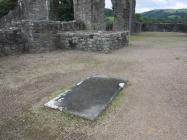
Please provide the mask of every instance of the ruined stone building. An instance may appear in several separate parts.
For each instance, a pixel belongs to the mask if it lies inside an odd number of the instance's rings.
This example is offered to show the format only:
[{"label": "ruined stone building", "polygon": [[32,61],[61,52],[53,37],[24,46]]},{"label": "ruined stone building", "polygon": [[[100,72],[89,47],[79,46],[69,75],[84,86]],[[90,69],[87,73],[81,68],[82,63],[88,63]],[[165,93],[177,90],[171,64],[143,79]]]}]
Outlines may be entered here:
[{"label": "ruined stone building", "polygon": [[[130,21],[134,18],[134,15],[130,15],[131,13],[135,14],[136,13],[131,11],[135,9],[135,0],[131,3],[131,1],[127,0],[112,0],[114,16],[114,32],[105,32],[105,20],[104,18],[105,0],[73,0],[74,6],[74,21],[64,22],[58,21],[58,12],[59,0],[18,0],[16,8],[7,15],[0,19],[0,30],[1,28],[0,37],[0,54],[7,54],[27,52],[40,52],[53,50],[58,49],[70,49],[74,48],[75,49],[96,51],[107,52],[114,49],[123,47],[128,45],[128,39],[126,30],[129,30],[129,22],[133,25]],[[10,36],[14,36],[14,40],[9,41],[12,37]],[[131,9],[131,4],[134,5]]]},{"label": "ruined stone building", "polygon": [[[18,2],[17,7],[6,16],[1,19],[0,21],[0,25],[1,27],[8,23],[9,22],[23,20],[38,20],[57,21],[58,19],[58,12],[59,0],[18,0]],[[83,22],[88,30],[105,30],[104,14],[105,4],[105,0],[73,0],[74,6],[74,17],[76,21],[78,21]],[[114,30],[128,30],[130,17],[134,18],[135,14],[135,0],[112,0],[114,16]],[[131,4],[133,5],[131,10]],[[132,16],[130,16],[130,13],[132,13]]]},{"label": "ruined stone building", "polygon": [[[105,4],[105,0],[74,0],[74,6],[75,16],[75,20],[84,22],[88,30],[105,30],[104,14]],[[135,10],[136,0],[111,0],[113,6],[114,20],[114,25],[113,29],[114,31],[118,31],[129,30],[129,25],[130,21],[128,20],[135,20]],[[132,5],[132,10],[131,7],[131,3]],[[130,15],[131,13],[132,15],[132,16]]]},{"label": "ruined stone building", "polygon": [[104,16],[105,0],[73,0],[74,4],[74,17],[76,21],[84,22],[85,26],[86,24],[86,29],[91,30],[105,30]]},{"label": "ruined stone building", "polygon": [[[10,23],[18,22],[21,20],[29,20],[33,21],[40,20],[44,20],[49,21],[49,20],[53,21],[57,21],[58,19],[58,10],[59,0],[18,0],[17,5],[14,10],[9,12],[9,14],[5,16],[1,19],[0,20],[0,26],[3,27]],[[9,25],[8,26],[12,26],[10,25]]]}]

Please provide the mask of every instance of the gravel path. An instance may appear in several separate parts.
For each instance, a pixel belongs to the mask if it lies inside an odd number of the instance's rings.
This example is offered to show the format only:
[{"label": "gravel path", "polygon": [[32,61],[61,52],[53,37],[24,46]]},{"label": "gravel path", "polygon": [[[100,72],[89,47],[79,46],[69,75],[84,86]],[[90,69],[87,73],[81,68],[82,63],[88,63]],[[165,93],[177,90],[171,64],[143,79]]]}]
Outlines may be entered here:
[{"label": "gravel path", "polygon": [[[0,58],[0,139],[36,139],[78,139],[117,140],[187,140],[187,34],[179,33],[143,33],[132,37],[130,47],[121,49],[109,54],[103,54],[75,51],[69,51],[61,52],[57,51],[46,54],[33,54]],[[85,79],[87,77],[96,74],[104,74],[110,76],[129,79],[129,87],[124,91],[121,104],[102,120],[93,125],[88,124],[80,127],[77,123],[72,125],[69,129],[64,128],[68,133],[62,132],[60,128],[65,125],[68,120],[64,119],[62,115],[54,112],[43,110],[37,114],[33,120],[26,119],[21,123],[14,118],[26,112],[35,110],[32,108],[42,108],[44,103],[56,95],[55,91],[62,89],[71,87],[73,84]]]},{"label": "gravel path", "polygon": [[[133,47],[129,49],[129,52],[120,52],[120,55],[123,55],[127,57],[133,57],[130,59],[136,59],[138,63],[137,63],[131,68],[129,73],[127,72],[123,74],[127,74],[131,84],[127,90],[122,106],[107,120],[92,130],[95,139],[114,140],[187,140],[187,37],[182,41],[178,38],[176,34],[160,33],[145,33],[146,38],[141,40],[132,42]],[[182,35],[178,34],[179,38]]]}]

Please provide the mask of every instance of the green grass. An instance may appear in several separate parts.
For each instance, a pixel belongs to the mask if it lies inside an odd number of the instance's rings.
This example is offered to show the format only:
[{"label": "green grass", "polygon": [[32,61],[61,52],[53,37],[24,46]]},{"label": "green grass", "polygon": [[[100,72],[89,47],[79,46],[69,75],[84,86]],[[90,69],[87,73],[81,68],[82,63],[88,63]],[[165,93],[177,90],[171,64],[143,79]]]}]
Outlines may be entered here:
[{"label": "green grass", "polygon": [[112,22],[114,21],[114,17],[112,16],[110,17],[106,17],[106,19]]}]

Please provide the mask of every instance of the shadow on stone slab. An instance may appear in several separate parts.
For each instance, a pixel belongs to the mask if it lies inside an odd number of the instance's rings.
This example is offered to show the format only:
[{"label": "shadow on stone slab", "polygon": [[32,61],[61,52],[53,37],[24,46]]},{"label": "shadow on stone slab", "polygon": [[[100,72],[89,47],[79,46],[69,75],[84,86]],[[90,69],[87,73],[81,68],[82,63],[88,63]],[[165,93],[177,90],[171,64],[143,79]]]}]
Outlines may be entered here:
[{"label": "shadow on stone slab", "polygon": [[102,77],[91,77],[79,83],[70,90],[49,101],[49,102],[45,104],[45,106],[50,108],[55,109],[62,111],[81,117],[85,118],[89,120],[94,120],[98,117],[101,112],[103,112],[112,100],[127,84],[127,80],[118,79],[114,78]]}]

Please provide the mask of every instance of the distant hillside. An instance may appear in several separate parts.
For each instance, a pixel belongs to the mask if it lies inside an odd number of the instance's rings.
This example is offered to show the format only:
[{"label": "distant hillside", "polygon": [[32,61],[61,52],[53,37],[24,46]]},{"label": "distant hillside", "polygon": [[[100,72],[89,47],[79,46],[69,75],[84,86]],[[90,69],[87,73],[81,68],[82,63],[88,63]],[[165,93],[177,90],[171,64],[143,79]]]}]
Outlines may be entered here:
[{"label": "distant hillside", "polygon": [[[162,9],[158,10],[154,10],[142,13],[143,14],[136,14],[136,19],[138,22],[151,23],[187,23],[187,9]],[[105,14],[106,20],[108,23],[112,23],[114,19],[113,14],[113,13],[112,9],[105,9]]]},{"label": "distant hillside", "polygon": [[162,9],[158,10],[154,10],[142,13],[141,15],[143,16],[144,20],[151,20],[157,22],[170,22],[174,23],[172,22],[182,23],[187,22],[187,9]]}]

